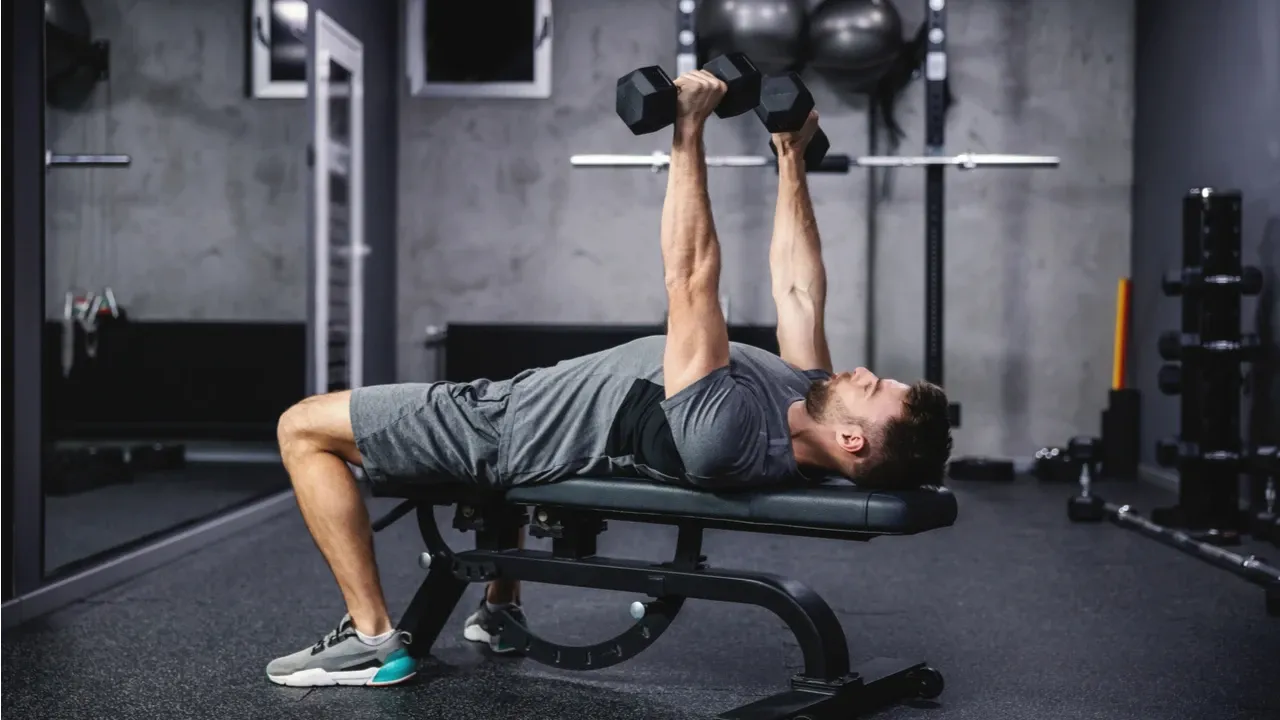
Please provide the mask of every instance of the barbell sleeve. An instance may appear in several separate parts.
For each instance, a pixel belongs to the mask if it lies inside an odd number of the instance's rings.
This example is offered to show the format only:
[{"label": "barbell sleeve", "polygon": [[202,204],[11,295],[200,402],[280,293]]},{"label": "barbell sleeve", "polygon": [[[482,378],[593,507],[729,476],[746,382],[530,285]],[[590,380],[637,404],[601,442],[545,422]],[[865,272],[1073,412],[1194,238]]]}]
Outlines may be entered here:
[{"label": "barbell sleeve", "polygon": [[1060,166],[1060,158],[1053,156],[1005,154],[964,153],[952,156],[865,156],[856,158],[855,163],[861,167],[909,167],[952,166],[961,169],[996,168],[1027,168],[1034,167],[1051,168]]}]

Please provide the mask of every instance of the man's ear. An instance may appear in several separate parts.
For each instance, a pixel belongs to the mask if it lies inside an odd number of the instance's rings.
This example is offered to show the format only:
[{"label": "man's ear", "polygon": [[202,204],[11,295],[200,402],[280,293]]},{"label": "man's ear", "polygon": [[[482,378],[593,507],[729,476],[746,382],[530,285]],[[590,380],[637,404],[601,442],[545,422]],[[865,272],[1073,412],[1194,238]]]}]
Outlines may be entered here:
[{"label": "man's ear", "polygon": [[864,431],[858,426],[854,425],[841,427],[837,432],[837,441],[842,449],[851,454],[859,454],[866,448],[867,442]]}]

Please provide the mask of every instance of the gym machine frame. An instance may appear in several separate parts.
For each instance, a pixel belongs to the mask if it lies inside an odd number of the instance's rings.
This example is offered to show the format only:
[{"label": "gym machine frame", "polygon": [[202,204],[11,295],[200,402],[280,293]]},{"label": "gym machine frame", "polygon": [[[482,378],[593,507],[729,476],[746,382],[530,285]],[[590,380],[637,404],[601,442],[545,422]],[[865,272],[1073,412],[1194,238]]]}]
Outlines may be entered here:
[{"label": "gym machine frame", "polygon": [[1180,396],[1180,437],[1159,440],[1156,449],[1157,462],[1166,467],[1176,467],[1179,475],[1179,502],[1173,507],[1154,509],[1149,520],[1129,505],[1112,505],[1091,491],[1099,460],[1096,443],[1073,443],[1072,457],[1080,466],[1080,491],[1069,500],[1068,515],[1073,522],[1096,522],[1105,519],[1228,571],[1264,588],[1267,614],[1280,617],[1280,570],[1259,557],[1234,553],[1220,546],[1240,544],[1238,480],[1245,471],[1268,476],[1273,486],[1279,471],[1274,447],[1244,452],[1240,424],[1242,373],[1240,364],[1255,358],[1261,346],[1256,336],[1241,334],[1241,296],[1259,293],[1263,281],[1259,270],[1240,265],[1241,193],[1204,188],[1190,190],[1183,200],[1183,268],[1165,276],[1161,284],[1165,295],[1182,297],[1181,330],[1163,333],[1159,340],[1159,355],[1168,362],[1160,368],[1158,382],[1162,393]]},{"label": "gym machine frame", "polygon": [[[634,625],[613,638],[588,646],[563,645],[543,639],[503,610],[497,613],[498,632],[530,659],[550,667],[573,671],[599,670],[626,661],[650,646],[663,634],[688,598],[754,605],[772,612],[789,627],[802,654],[804,669],[791,678],[789,689],[716,716],[728,720],[831,719],[850,717],[905,698],[935,699],[945,688],[941,673],[924,663],[878,657],[851,669],[845,632],[833,610],[815,591],[798,581],[762,572],[710,569],[702,552],[703,530],[720,529],[788,534],[860,541],[875,535],[853,531],[795,532],[782,527],[615,511],[592,511],[544,506],[529,508],[482,495],[436,491],[402,502],[372,526],[377,533],[413,510],[427,550],[419,556],[419,565],[429,573],[403,614],[399,627],[411,634],[410,654],[419,659],[428,654],[469,584],[504,579],[649,595],[652,600],[629,605]],[[674,558],[667,563],[597,556],[597,537],[607,529],[607,519],[676,525],[678,532]],[[452,527],[475,534],[475,550],[453,551],[442,537],[433,508],[456,504]],[[551,539],[551,551],[521,549],[518,544],[519,533],[528,524],[530,536]]]},{"label": "gym machine frame", "polygon": [[[925,381],[944,386],[944,301],[945,169],[949,167],[964,169],[999,168],[1052,168],[1060,165],[1060,159],[1052,156],[965,153],[952,156],[945,155],[946,87],[948,68],[946,33],[947,0],[924,0],[927,44],[923,73],[925,84],[925,154],[921,156],[866,156],[853,158],[832,154],[817,168],[809,168],[808,172],[847,173],[852,166],[874,168],[923,167],[926,173],[925,194]],[[677,5],[677,74],[692,70],[697,64],[695,15],[697,5],[694,0],[680,0]],[[574,155],[570,160],[572,167],[617,168],[649,168],[656,172],[666,168],[670,158],[661,152],[650,155]],[[715,156],[706,158],[709,167],[776,167],[776,159],[760,156]],[[952,403],[948,410],[952,426],[960,425],[960,404]]]}]

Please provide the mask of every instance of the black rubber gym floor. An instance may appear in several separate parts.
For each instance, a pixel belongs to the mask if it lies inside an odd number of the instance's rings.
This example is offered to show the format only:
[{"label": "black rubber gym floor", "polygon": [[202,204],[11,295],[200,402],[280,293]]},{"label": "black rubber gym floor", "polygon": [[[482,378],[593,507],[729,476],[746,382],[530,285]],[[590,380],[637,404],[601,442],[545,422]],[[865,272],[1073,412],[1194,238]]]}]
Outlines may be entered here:
[{"label": "black rubber gym floor", "polygon": [[[1115,526],[1073,526],[1065,519],[1066,488],[1023,480],[1008,486],[957,485],[961,516],[956,527],[912,538],[885,538],[866,544],[709,532],[705,550],[714,565],[773,571],[805,581],[824,595],[845,625],[854,662],[873,655],[926,659],[944,673],[948,686],[938,702],[888,708],[876,718],[980,719],[1105,718],[1216,720],[1280,717],[1280,619],[1265,616],[1261,589]],[[391,689],[327,688],[312,691],[271,686],[262,674],[267,660],[313,643],[341,617],[340,597],[296,514],[290,514],[3,637],[3,713],[13,718],[408,718],[667,719],[705,717],[783,689],[800,655],[782,623],[763,610],[691,600],[661,641],[629,662],[595,673],[560,673],[525,660],[487,659],[460,638],[460,624],[480,595],[474,586],[416,681]],[[627,626],[630,596],[534,585],[524,591],[531,626],[549,639],[585,643],[602,639]],[[405,607],[423,575],[414,562],[421,543],[410,519],[379,535],[378,552],[393,613]],[[616,523],[600,540],[603,554],[662,557],[675,546],[670,529]],[[1107,485],[1108,496],[1147,509],[1170,499],[1155,487]]]}]

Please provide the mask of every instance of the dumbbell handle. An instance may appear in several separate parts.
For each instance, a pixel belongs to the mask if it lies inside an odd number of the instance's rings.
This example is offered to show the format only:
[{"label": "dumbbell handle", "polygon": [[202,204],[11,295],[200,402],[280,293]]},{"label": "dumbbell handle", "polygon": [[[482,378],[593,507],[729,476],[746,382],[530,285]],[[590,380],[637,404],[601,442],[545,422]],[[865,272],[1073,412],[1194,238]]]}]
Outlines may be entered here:
[{"label": "dumbbell handle", "polygon": [[[800,98],[804,97],[808,108],[791,116],[800,124],[796,126],[770,127],[763,104],[757,108],[757,115],[770,133],[787,133],[801,130],[813,106],[812,96],[798,74],[793,72],[782,76],[778,76],[762,81],[762,93],[764,84],[772,81],[793,83],[798,91],[794,101],[801,102]],[[820,166],[831,146],[829,140],[822,129],[818,127],[805,150],[804,157],[807,166]],[[769,146],[774,155],[778,154],[775,144],[770,140]]]},{"label": "dumbbell handle", "polygon": [[[820,127],[816,129],[814,136],[810,140],[809,147],[830,147],[830,143],[823,130]],[[778,153],[776,146],[772,140],[770,140],[769,147],[776,157]],[[821,166],[825,157],[825,150],[822,158],[818,158],[818,162],[815,165]],[[810,160],[810,154],[806,148],[805,156],[806,162]],[[847,171],[847,167],[842,171]]]}]

